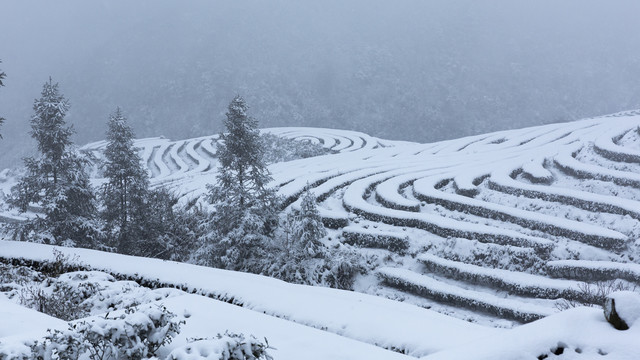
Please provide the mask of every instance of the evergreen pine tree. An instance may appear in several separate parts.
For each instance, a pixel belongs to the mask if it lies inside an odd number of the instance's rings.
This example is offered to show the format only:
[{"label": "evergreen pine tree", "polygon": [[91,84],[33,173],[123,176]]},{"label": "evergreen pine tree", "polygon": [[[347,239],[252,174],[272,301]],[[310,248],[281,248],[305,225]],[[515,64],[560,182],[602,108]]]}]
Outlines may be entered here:
[{"label": "evergreen pine tree", "polygon": [[69,108],[69,103],[59,91],[58,86],[50,80],[44,84],[40,99],[35,100],[33,108],[35,113],[31,119],[31,136],[37,141],[40,156],[25,158],[26,173],[12,190],[13,194],[10,203],[25,212],[31,203],[38,203],[46,217],[37,219],[26,224],[24,229],[41,234],[48,242],[57,243],[69,240],[80,246],[92,246],[95,239],[95,198],[85,168],[88,162],[73,149],[70,137],[74,130],[66,125],[64,118]]},{"label": "evergreen pine tree", "polygon": [[139,242],[147,235],[145,228],[147,211],[145,201],[149,194],[149,182],[148,175],[141,163],[141,159],[133,143],[134,135],[120,109],[119,108],[111,115],[108,124],[107,138],[108,142],[104,154],[106,161],[104,175],[109,181],[103,185],[102,192],[104,208],[102,214],[107,225],[107,229],[118,241],[117,247],[119,252],[130,253],[138,253],[135,242]]},{"label": "evergreen pine tree", "polygon": [[301,202],[300,209],[296,214],[296,219],[295,234],[299,241],[299,245],[303,255],[313,257],[321,255],[323,245],[319,240],[327,234],[317,207],[316,196],[311,192],[308,186],[302,197]]},{"label": "evergreen pine tree", "polygon": [[246,263],[251,259],[260,258],[265,246],[277,224],[278,199],[273,189],[269,188],[268,184],[272,179],[263,159],[264,151],[257,126],[257,121],[247,115],[247,106],[243,98],[237,95],[229,105],[224,124],[228,132],[221,135],[221,143],[218,148],[218,153],[220,164],[215,185],[209,186],[211,203],[215,204],[216,210],[212,220],[215,232],[213,258],[214,265],[240,270],[247,269]]},{"label": "evergreen pine tree", "polygon": [[[0,71],[0,87],[3,87],[4,85],[3,80],[5,79],[6,75],[3,71]],[[2,117],[0,117],[0,125],[1,127],[4,122],[6,120]],[[0,138],[1,140],[2,136],[0,133]],[[0,62],[1,64],[1,60]]]}]

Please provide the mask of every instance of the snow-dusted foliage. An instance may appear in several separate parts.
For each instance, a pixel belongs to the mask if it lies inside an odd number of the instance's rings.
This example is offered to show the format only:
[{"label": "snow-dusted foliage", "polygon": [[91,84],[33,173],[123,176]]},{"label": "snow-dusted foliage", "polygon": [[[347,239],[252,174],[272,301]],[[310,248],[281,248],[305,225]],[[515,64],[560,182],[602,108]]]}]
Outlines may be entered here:
[{"label": "snow-dusted foliage", "polygon": [[319,240],[324,237],[327,233],[318,210],[315,196],[308,188],[301,198],[300,209],[295,211],[294,216],[294,224],[293,234],[296,239],[296,243],[292,246],[299,247],[303,256],[313,257],[322,255],[323,245]]},{"label": "snow-dusted foliage", "polygon": [[345,227],[342,233],[345,243],[361,247],[370,248],[379,248],[402,254],[409,248],[408,236],[396,233],[384,232],[374,229],[369,229],[354,227]]},{"label": "snow-dusted foliage", "polygon": [[[214,185],[209,186],[211,201],[216,207],[215,224],[217,232],[225,234],[238,227],[242,222],[244,217],[250,213],[259,213],[263,212],[265,216],[269,214],[269,209],[277,205],[274,190],[267,186],[272,179],[263,159],[264,151],[255,119],[247,115],[247,105],[242,97],[236,96],[229,105],[224,124],[228,132],[219,135],[222,141],[217,150],[220,163],[220,168]],[[265,219],[259,233],[269,233],[269,219]]]},{"label": "snow-dusted foliage", "polygon": [[126,310],[120,315],[99,317],[72,323],[67,331],[53,330],[43,340],[34,342],[31,348],[31,357],[38,359],[78,359],[86,355],[90,360],[123,359],[142,359],[154,357],[161,346],[171,343],[172,339],[179,333],[182,322],[175,320],[175,315],[162,306],[146,306],[139,309],[131,308]]},{"label": "snow-dusted foliage", "polygon": [[276,135],[271,133],[265,132],[260,135],[260,138],[263,144],[264,153],[263,157],[266,164],[269,164],[307,158],[329,154],[331,153],[331,151],[317,143],[307,139],[297,140]]},{"label": "snow-dusted foliage", "polygon": [[175,360],[272,360],[273,358],[267,351],[269,347],[266,339],[262,342],[251,335],[247,337],[243,334],[227,333],[219,334],[214,338],[195,339],[188,344],[179,348],[173,350],[166,359]]},{"label": "snow-dusted foliage", "polygon": [[102,188],[102,199],[104,207],[102,215],[105,220],[109,235],[117,240],[117,247],[119,252],[128,253],[140,253],[136,248],[137,243],[148,235],[145,227],[149,214],[147,201],[149,194],[149,182],[147,172],[142,166],[140,157],[133,143],[134,134],[119,106],[114,113],[110,115],[106,137],[108,142],[104,152],[104,176],[108,179]]},{"label": "snow-dusted foliage", "polygon": [[606,307],[606,302],[610,294],[623,291],[628,292],[638,291],[638,286],[623,280],[611,280],[607,281],[600,281],[582,282],[570,290],[580,295],[577,297],[566,297],[556,305],[561,310],[565,310],[571,308],[584,306],[593,307],[598,307],[602,306]]},{"label": "snow-dusted foliage", "polygon": [[390,285],[395,286],[416,294],[426,296],[456,306],[465,307],[479,311],[486,312],[497,316],[522,322],[528,322],[542,318],[553,313],[551,309],[543,306],[528,304],[472,290],[467,290],[408,270],[395,268],[380,268],[377,273],[380,279]]},{"label": "snow-dusted foliage", "polygon": [[36,341],[25,339],[19,351],[3,348],[0,340],[0,359],[11,358],[55,359],[139,359],[151,357],[161,347],[169,344],[184,322],[156,302],[185,293],[174,289],[149,289],[131,281],[118,281],[107,273],[95,271],[80,271],[66,272],[58,262],[65,262],[67,267],[72,265],[68,256],[56,251],[54,261],[30,264],[41,271],[24,266],[14,265],[0,265],[0,300],[5,298],[58,319],[70,321],[68,330],[57,327],[48,331],[48,335]]},{"label": "snow-dusted foliage", "polygon": [[622,279],[640,284],[640,264],[632,263],[624,263],[609,261],[570,260],[559,260],[555,261],[551,261],[546,264],[547,270],[550,275],[556,277],[562,277],[586,281],[604,281]]},{"label": "snow-dusted foliage", "polygon": [[96,213],[95,197],[85,168],[88,164],[86,159],[78,154],[73,147],[70,137],[73,133],[73,129],[67,126],[64,119],[69,109],[69,101],[59,92],[58,85],[50,80],[43,85],[41,97],[34,102],[34,114],[31,119],[32,137],[37,141],[39,156],[24,158],[26,173],[12,189],[11,204],[23,212],[27,210],[31,204],[36,204],[42,208],[43,217],[38,217],[19,226],[16,234],[19,238],[58,244],[66,242],[80,246],[94,246],[97,238],[95,219]]},{"label": "snow-dusted foliage", "polygon": [[288,282],[300,284],[325,286],[334,288],[351,290],[356,276],[367,271],[364,257],[354,251],[347,251],[343,249],[327,249],[322,252],[320,257],[311,257],[301,249],[290,251],[274,248],[271,253],[266,256],[252,271],[280,279]]},{"label": "snow-dusted foliage", "polygon": [[210,199],[215,208],[212,220],[213,231],[209,241],[210,261],[211,265],[237,270],[248,270],[255,266],[251,264],[266,255],[265,247],[269,245],[271,235],[277,224],[278,199],[274,190],[268,186],[272,179],[263,159],[264,150],[257,127],[257,121],[247,115],[247,105],[241,97],[237,95],[229,105],[225,121],[227,132],[220,135],[222,142],[217,149],[220,165],[215,184],[209,185]]}]

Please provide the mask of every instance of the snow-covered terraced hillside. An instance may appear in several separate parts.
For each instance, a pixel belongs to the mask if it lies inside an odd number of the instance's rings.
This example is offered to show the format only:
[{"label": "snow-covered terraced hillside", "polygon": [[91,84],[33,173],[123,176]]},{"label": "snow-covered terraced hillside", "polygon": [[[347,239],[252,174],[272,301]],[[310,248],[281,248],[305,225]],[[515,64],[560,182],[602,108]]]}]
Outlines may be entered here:
[{"label": "snow-covered terraced hillside", "polygon": [[[135,146],[139,148],[141,157],[146,165],[151,179],[152,186],[167,186],[178,191],[183,197],[185,203],[198,198],[205,190],[204,185],[214,181],[217,164],[216,150],[219,139],[218,135],[177,141],[172,141],[162,137],[141,139],[135,142]],[[375,138],[359,132],[327,129],[305,128],[270,128],[262,131],[293,139],[305,140],[319,144],[335,152],[347,153],[364,151],[393,146],[402,142],[389,141]],[[103,158],[103,151],[107,145],[105,140],[85,145],[80,150],[90,154],[95,160],[94,178],[99,182],[101,175],[99,168],[100,162]]]},{"label": "snow-covered terraced hillside", "polygon": [[[290,208],[299,206],[298,198],[308,183],[314,189],[326,226],[333,229],[325,243],[334,246],[339,243],[357,247],[364,253],[378,256],[378,268],[375,275],[357,283],[357,290],[414,302],[448,313],[455,313],[462,308],[478,313],[525,322],[556,312],[561,298],[585,300],[578,288],[579,282],[614,279],[640,283],[640,206],[640,113],[626,112],[586,120],[499,132],[427,144],[383,140],[353,131],[309,128],[276,128],[263,130],[287,137],[312,141],[334,150],[334,154],[269,165],[276,186]],[[136,142],[154,185],[169,186],[181,195],[183,204],[204,203],[205,185],[215,181],[217,135],[173,142],[163,138],[142,139]],[[100,160],[105,143],[97,142],[81,148]],[[96,183],[102,181],[96,170]]]}]

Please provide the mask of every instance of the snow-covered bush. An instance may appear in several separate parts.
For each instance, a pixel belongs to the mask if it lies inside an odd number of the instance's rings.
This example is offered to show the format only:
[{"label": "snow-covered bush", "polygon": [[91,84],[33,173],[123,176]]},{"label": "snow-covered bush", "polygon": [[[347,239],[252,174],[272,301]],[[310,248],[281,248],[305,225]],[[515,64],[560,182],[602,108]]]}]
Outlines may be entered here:
[{"label": "snow-covered bush", "polygon": [[180,327],[185,321],[175,321],[176,316],[164,307],[150,306],[142,309],[128,309],[122,315],[114,317],[108,316],[72,323],[67,331],[52,331],[41,341],[36,341],[31,347],[31,354],[33,359],[77,359],[81,356],[87,356],[91,360],[124,359],[140,359],[153,357],[159,348],[171,342],[173,338],[179,333]]},{"label": "snow-covered bush", "polygon": [[[541,308],[538,308],[533,311],[508,303],[508,300],[494,298],[481,299],[463,292],[452,292],[437,286],[426,285],[398,273],[392,269],[391,270],[380,269],[376,274],[381,281],[387,285],[428,298],[451,305],[480,311],[500,317],[510,319],[521,322],[528,322],[537,320],[549,314],[537,312]],[[400,270],[401,273],[407,270]]]},{"label": "snow-covered bush", "polygon": [[293,256],[299,258],[318,257],[322,257],[325,251],[324,246],[320,241],[327,233],[318,210],[316,198],[307,185],[301,199],[300,209],[295,209],[290,212],[281,223],[282,243],[288,256]]},{"label": "snow-covered bush", "polygon": [[349,225],[349,219],[345,217],[331,216],[332,214],[330,215],[326,213],[322,215],[322,221],[324,225],[326,228],[335,229],[340,229]]},{"label": "snow-covered bush", "polygon": [[341,289],[352,290],[355,276],[360,273],[364,273],[368,270],[364,265],[366,262],[360,254],[354,251],[347,251],[344,249],[330,249],[323,253],[323,257],[319,258],[299,258],[284,256],[283,253],[273,253],[270,258],[266,259],[261,270],[255,272],[293,283],[311,285],[317,285]]},{"label": "snow-covered bush", "polygon": [[53,255],[53,260],[43,263],[40,270],[47,276],[52,277],[57,277],[62,274],[73,269],[75,270],[76,268],[81,267],[78,256],[73,256],[65,254],[61,251],[54,248],[52,251]]},{"label": "snow-covered bush", "polygon": [[325,263],[326,271],[325,269],[323,281],[326,285],[333,288],[344,289],[352,289],[354,280],[357,274],[365,271],[364,266],[360,263],[360,259],[356,253],[337,252],[330,255],[332,257]]},{"label": "snow-covered bush", "polygon": [[49,330],[48,329],[48,334],[43,340],[34,342],[30,347],[31,353],[30,359],[40,359],[45,360],[56,359],[75,360],[79,359],[80,355],[86,351],[86,346],[83,342],[79,333],[72,331]]},{"label": "snow-covered bush", "polygon": [[56,278],[68,270],[78,266],[78,260],[62,253],[60,250],[53,249],[54,260],[42,263],[39,272],[32,273],[32,278],[22,283],[18,294],[20,303],[25,306],[66,321],[80,318],[88,315],[91,307],[83,302],[100,291],[99,285],[93,282],[87,281],[72,284],[65,280]]},{"label": "snow-covered bush", "polygon": [[409,248],[408,237],[389,233],[375,232],[357,229],[343,229],[344,243],[361,247],[386,249],[390,251],[398,253],[402,255]]},{"label": "snow-covered bush", "polygon": [[167,359],[174,360],[198,360],[202,359],[221,360],[272,360],[273,358],[266,352],[270,348],[267,339],[262,342],[257,339],[253,336],[245,337],[245,335],[226,332],[223,334],[219,334],[214,338],[194,339],[188,344],[182,347],[174,349],[169,355]]},{"label": "snow-covered bush", "polygon": [[264,150],[264,159],[267,164],[289,161],[323,155],[332,153],[330,150],[325,148],[320,145],[307,140],[298,140],[281,137],[270,133],[264,133],[260,135],[260,140],[262,141]]},{"label": "snow-covered bush", "polygon": [[640,284],[640,268],[637,264],[613,262],[573,260],[561,260],[557,261],[551,261],[546,264],[546,270],[549,275],[553,277],[574,279],[587,282],[600,281],[604,281],[620,279]]},{"label": "snow-covered bush", "polygon": [[57,281],[52,281],[47,288],[43,288],[37,285],[26,286],[22,288],[19,294],[19,300],[22,305],[63,320],[74,320],[88,315],[90,309],[83,302],[87,298],[99,290],[97,285],[93,283],[86,283],[82,284],[77,288],[63,282]]},{"label": "snow-covered bush", "polygon": [[464,239],[450,238],[441,243],[433,244],[423,250],[446,259],[485,267],[527,272],[539,272],[539,270],[544,268],[545,262],[534,249],[521,247],[478,242]]},{"label": "snow-covered bush", "polygon": [[26,266],[4,264],[0,263],[0,292],[11,292],[32,281],[43,281],[45,277],[40,273]]}]

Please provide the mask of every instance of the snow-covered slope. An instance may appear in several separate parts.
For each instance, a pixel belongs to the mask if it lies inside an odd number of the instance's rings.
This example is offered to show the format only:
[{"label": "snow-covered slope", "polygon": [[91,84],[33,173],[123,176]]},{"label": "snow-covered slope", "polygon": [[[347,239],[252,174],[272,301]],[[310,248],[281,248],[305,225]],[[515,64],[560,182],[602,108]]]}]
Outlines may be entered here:
[{"label": "snow-covered slope", "polygon": [[[606,322],[600,309],[590,308],[573,309],[511,330],[488,328],[439,314],[430,310],[378,297],[346,291],[289,284],[266,277],[153,259],[146,259],[82,249],[57,248],[77,265],[109,273],[121,279],[133,279],[154,288],[175,287],[184,291],[173,290],[170,297],[160,297],[155,301],[187,321],[178,337],[160,352],[162,356],[186,344],[188,338],[211,337],[227,330],[236,333],[252,334],[259,338],[266,337],[274,349],[268,350],[275,359],[414,359],[419,356],[428,359],[540,359],[561,354],[568,359],[593,359],[605,355],[618,360],[636,359],[640,352],[640,345],[637,341],[640,330],[640,322],[636,321],[625,331],[618,331]],[[66,323],[21,307],[7,300],[0,300],[0,354],[24,352],[24,342],[44,335],[46,328],[65,330]],[[33,265],[54,259],[53,246],[21,242],[1,241],[0,246],[0,260]]]},{"label": "snow-covered slope", "polygon": [[[26,263],[52,261],[54,247],[72,259],[77,258],[80,266],[110,273],[118,278],[135,280],[152,287],[170,287],[185,290],[185,296],[170,298],[163,302],[182,315],[185,309],[191,313],[182,342],[188,337],[212,336],[227,329],[246,332],[265,337],[277,348],[281,347],[288,355],[291,351],[291,343],[299,343],[293,348],[303,350],[300,344],[316,343],[309,350],[320,358],[360,358],[368,353],[375,358],[402,358],[398,354],[380,349],[394,349],[413,356],[422,356],[454,346],[459,343],[459,336],[469,340],[500,333],[505,330],[487,328],[410,305],[369,295],[340,290],[291,284],[267,277],[154,259],[142,258],[84,249],[56,247],[24,242],[0,241],[0,260],[11,261],[16,259]],[[0,343],[6,330],[0,325]],[[57,327],[51,321],[43,323],[50,327]],[[283,358],[296,359],[295,353]],[[325,344],[338,345],[336,349]],[[188,292],[199,296],[187,296]],[[41,326],[33,330],[42,330]]]},{"label": "snow-covered slope", "polygon": [[[578,287],[580,281],[621,279],[634,283],[640,283],[640,116],[636,110],[587,120],[499,132],[428,144],[383,140],[353,131],[311,128],[275,128],[263,130],[284,136],[316,142],[338,153],[270,165],[276,187],[290,207],[298,207],[298,196],[309,183],[320,202],[320,211],[327,226],[333,229],[325,240],[326,245],[351,244],[367,255],[377,255],[378,271],[358,280],[356,290],[411,302],[473,321],[488,321],[498,325],[511,326],[495,318],[525,322],[556,312],[561,299],[586,300]],[[141,139],[136,142],[155,186],[166,186],[180,193],[183,205],[204,204],[205,184],[215,181],[217,135],[172,142],[164,138]],[[100,159],[106,142],[87,144],[82,149]],[[6,170],[0,174],[0,191],[7,192],[15,178]],[[3,211],[0,220],[19,221],[23,215]],[[103,182],[97,167],[93,177],[96,184]],[[550,283],[549,277],[559,278]]]}]

